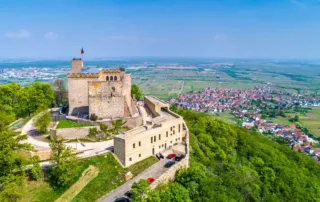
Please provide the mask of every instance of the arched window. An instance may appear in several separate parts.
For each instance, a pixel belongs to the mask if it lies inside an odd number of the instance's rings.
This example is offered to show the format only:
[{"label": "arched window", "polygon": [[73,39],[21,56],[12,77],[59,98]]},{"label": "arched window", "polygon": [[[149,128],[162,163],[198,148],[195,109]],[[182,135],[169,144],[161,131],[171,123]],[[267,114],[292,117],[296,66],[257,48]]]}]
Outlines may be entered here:
[{"label": "arched window", "polygon": [[113,81],[113,76],[110,76],[110,80]]},{"label": "arched window", "polygon": [[114,80],[117,81],[117,76],[114,76]]},{"label": "arched window", "polygon": [[109,81],[109,76],[106,76],[106,81]]}]

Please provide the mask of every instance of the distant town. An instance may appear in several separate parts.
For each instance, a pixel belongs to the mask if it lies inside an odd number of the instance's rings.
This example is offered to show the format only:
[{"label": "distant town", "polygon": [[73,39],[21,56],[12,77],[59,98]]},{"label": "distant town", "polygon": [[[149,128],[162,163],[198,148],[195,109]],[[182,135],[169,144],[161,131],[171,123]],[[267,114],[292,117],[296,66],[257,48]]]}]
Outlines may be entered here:
[{"label": "distant town", "polygon": [[[289,93],[272,90],[270,85],[264,85],[250,90],[229,89],[221,88],[207,88],[197,93],[187,94],[182,94],[176,99],[172,99],[170,103],[182,108],[200,112],[205,112],[211,114],[223,114],[228,112],[234,116],[238,125],[250,130],[258,131],[263,134],[281,138],[281,142],[289,145],[292,149],[309,155],[320,164],[320,154],[319,141],[314,138],[306,127],[298,123],[299,119],[298,113],[308,113],[312,106],[320,109],[320,97],[316,97],[307,93],[303,94]],[[278,123],[276,117],[282,117],[283,120],[287,119],[288,124]],[[290,116],[290,112],[296,116]]]}]

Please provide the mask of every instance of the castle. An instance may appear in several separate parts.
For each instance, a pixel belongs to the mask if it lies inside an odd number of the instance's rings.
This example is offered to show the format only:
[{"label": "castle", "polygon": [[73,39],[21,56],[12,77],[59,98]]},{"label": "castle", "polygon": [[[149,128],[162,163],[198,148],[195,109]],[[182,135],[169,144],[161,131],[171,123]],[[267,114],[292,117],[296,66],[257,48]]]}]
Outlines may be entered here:
[{"label": "castle", "polygon": [[[71,72],[67,75],[68,79],[69,115],[67,119],[75,121],[88,121],[92,124],[99,125],[101,122],[106,123],[116,119],[125,119],[127,125],[133,129],[121,133],[113,137],[114,145],[114,153],[120,163],[125,167],[127,167],[160,152],[171,151],[177,153],[188,154],[188,130],[184,120],[178,115],[170,111],[169,104],[152,96],[145,96],[143,101],[136,102],[131,99],[131,75],[125,73],[125,69],[107,69],[101,70],[97,73],[83,73],[83,59],[73,59],[71,62]],[[99,119],[96,121],[89,121],[88,118],[93,114],[97,115]],[[184,164],[188,165],[188,156],[187,154]]]},{"label": "castle", "polygon": [[82,73],[83,65],[83,59],[74,58],[71,62],[71,72],[67,75],[68,81],[68,86],[69,112],[69,116],[79,116],[83,117],[95,114],[100,119],[113,119],[137,116],[137,110],[131,98],[131,74],[126,74],[124,69],[106,69],[96,73]]}]

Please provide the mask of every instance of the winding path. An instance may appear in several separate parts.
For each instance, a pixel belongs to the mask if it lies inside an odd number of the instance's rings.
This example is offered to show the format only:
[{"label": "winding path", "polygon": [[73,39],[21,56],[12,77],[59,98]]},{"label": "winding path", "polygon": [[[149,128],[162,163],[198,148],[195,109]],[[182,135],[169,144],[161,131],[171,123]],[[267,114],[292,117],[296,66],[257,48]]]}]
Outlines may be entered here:
[{"label": "winding path", "polygon": [[[66,145],[75,149],[79,152],[81,152],[78,156],[81,158],[85,158],[97,155],[104,153],[111,151],[110,150],[113,146],[113,140],[109,140],[109,141],[91,143],[85,143],[81,142],[77,143],[65,143]],[[37,137],[40,135],[38,132],[34,127],[32,123],[33,122],[33,118],[32,118],[22,127],[21,134],[26,134],[29,138],[25,141],[37,148],[41,148],[41,150],[50,150],[50,148],[49,143],[42,140]]]}]

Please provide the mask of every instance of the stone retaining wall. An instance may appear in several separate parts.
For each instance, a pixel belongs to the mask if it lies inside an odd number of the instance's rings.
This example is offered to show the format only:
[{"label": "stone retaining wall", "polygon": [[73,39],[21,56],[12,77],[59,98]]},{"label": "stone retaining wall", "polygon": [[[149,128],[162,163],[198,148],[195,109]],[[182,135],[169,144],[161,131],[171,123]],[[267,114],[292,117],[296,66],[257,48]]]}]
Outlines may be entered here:
[{"label": "stone retaining wall", "polygon": [[99,127],[95,126],[90,126],[92,127],[88,127],[70,128],[52,129],[50,131],[50,136],[51,138],[56,135],[57,135],[63,138],[64,139],[70,139],[81,138],[85,138],[89,133],[89,129],[94,127],[98,129],[99,131]]},{"label": "stone retaining wall", "polygon": [[[67,116],[66,118],[71,121],[79,123],[89,124],[99,126],[101,122],[102,123],[106,124],[110,129],[112,126],[112,124],[111,124],[113,120],[104,120],[92,121],[87,119],[83,119],[72,116]],[[124,125],[130,128],[134,128],[142,125],[142,117],[140,116],[136,116],[138,117],[129,117],[122,119],[127,123]]]},{"label": "stone retaining wall", "polygon": [[34,152],[30,151],[20,150],[19,153],[27,157],[39,156],[40,161],[42,161],[49,160],[51,155],[51,151],[50,150],[42,151],[38,151]]}]

